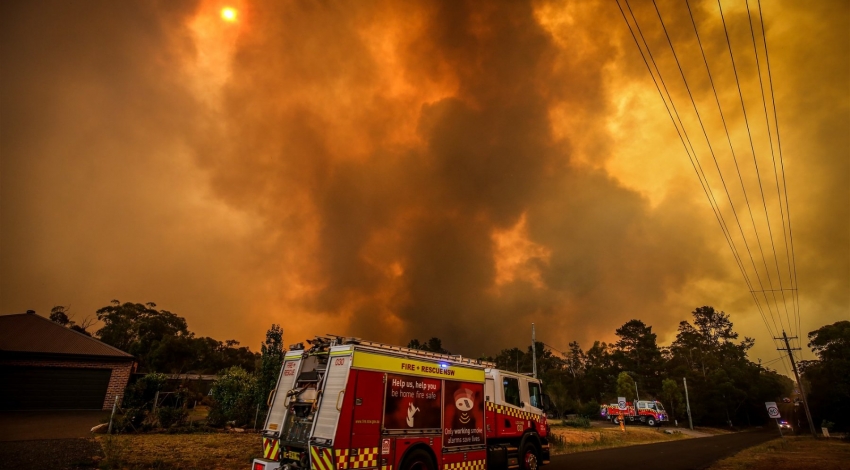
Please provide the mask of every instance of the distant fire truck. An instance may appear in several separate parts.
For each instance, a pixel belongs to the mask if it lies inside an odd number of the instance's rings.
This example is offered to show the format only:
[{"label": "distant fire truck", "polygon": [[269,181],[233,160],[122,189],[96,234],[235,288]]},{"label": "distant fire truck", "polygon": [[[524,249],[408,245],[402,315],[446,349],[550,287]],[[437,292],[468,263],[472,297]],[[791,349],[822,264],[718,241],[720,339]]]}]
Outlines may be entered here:
[{"label": "distant fire truck", "polygon": [[600,414],[603,418],[611,421],[615,424],[619,424],[619,415],[622,414],[626,422],[637,422],[644,423],[650,426],[659,426],[669,420],[669,416],[661,403],[653,400],[648,401],[640,400],[636,402],[637,404],[637,413],[632,402],[626,402],[626,410],[620,410],[617,403],[601,406]]},{"label": "distant fire truck", "polygon": [[549,462],[549,426],[544,412],[552,406],[549,398],[542,393],[540,381],[524,375],[498,370],[493,363],[393,346],[351,338],[316,337],[307,351],[302,345],[291,346],[285,356],[277,386],[269,398],[269,411],[263,429],[263,459],[254,459],[252,470],[338,470],[361,469],[396,470],[536,470]]}]

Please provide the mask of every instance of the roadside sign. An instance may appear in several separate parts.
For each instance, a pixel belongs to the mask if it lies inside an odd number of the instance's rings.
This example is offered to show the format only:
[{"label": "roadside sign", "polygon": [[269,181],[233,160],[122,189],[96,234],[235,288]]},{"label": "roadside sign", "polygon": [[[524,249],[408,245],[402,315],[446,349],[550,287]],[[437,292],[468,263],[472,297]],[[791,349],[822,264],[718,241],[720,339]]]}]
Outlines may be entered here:
[{"label": "roadside sign", "polygon": [[766,407],[770,418],[777,419],[781,417],[776,403],[774,402],[765,402]]},{"label": "roadside sign", "polygon": [[625,410],[627,409],[627,405],[626,398],[624,397],[618,397],[618,409],[621,410]]}]

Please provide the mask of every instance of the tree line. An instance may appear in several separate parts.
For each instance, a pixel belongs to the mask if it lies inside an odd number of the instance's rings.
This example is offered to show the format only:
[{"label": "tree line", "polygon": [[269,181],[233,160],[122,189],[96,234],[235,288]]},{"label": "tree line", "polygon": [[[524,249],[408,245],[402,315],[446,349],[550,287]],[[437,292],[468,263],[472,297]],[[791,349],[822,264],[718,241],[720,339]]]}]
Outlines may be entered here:
[{"label": "tree line", "polygon": [[[566,351],[559,351],[539,341],[535,346],[538,375],[561,413],[598,416],[600,404],[614,403],[618,397],[661,400],[674,419],[687,422],[683,385],[686,378],[692,418],[696,425],[725,426],[763,425],[768,419],[764,402],[794,400],[796,386],[790,378],[750,360],[747,353],[756,342],[750,337],[740,338],[727,314],[708,305],[694,309],[691,320],[680,321],[675,339],[669,347],[660,347],[652,327],[637,319],[630,320],[614,331],[618,339],[611,343],[596,341],[586,350],[577,342],[570,342]],[[850,323],[844,320],[809,333],[810,345],[818,360],[802,362],[803,377],[815,424],[838,430],[847,430],[850,422]],[[528,374],[532,372],[532,347],[503,349],[498,355],[480,358],[496,363],[499,369]],[[449,354],[438,337],[424,342],[414,339],[407,347]],[[795,403],[800,424],[805,427],[806,419],[801,405]]]},{"label": "tree line", "polygon": [[[538,375],[561,413],[593,416],[599,413],[600,404],[615,402],[620,395],[630,399],[660,399],[675,420],[686,420],[683,379],[687,379],[690,407],[694,423],[701,425],[758,425],[768,420],[763,402],[793,397],[794,384],[789,378],[750,360],[747,354],[755,342],[751,337],[740,339],[727,313],[704,305],[691,312],[692,319],[680,321],[675,339],[669,347],[660,347],[652,327],[637,319],[630,320],[614,331],[618,339],[611,343],[596,341],[586,350],[577,342],[570,342],[566,351],[558,351],[540,341],[535,345]],[[212,391],[227,411],[221,419],[240,415],[244,420],[256,413],[256,407],[265,408],[266,395],[275,385],[283,359],[282,328],[272,324],[258,353],[234,340],[219,341],[209,337],[198,337],[190,331],[184,318],[166,310],[156,310],[154,303],[139,304],[115,300],[95,313],[103,326],[93,334],[100,340],[135,356],[140,372],[220,374],[221,378]],[[837,430],[846,430],[850,421],[850,321],[841,321],[809,333],[810,346],[818,359],[800,363],[815,423]],[[531,374],[533,353],[530,347],[503,349],[498,355],[480,358],[496,363],[499,369]],[[74,323],[63,306],[56,306],[51,313],[51,320],[87,335],[92,322]],[[449,354],[438,337],[426,341],[410,340],[408,348]]]},{"label": "tree line", "polygon": [[[537,370],[546,390],[561,413],[598,417],[600,404],[613,403],[619,397],[661,400],[674,419],[687,421],[684,399],[683,377],[687,379],[691,412],[695,425],[743,425],[762,424],[766,419],[764,403],[790,394],[792,387],[790,379],[749,360],[746,353],[754,344],[754,339],[746,337],[740,340],[727,314],[705,305],[692,311],[692,320],[680,321],[675,341],[668,347],[660,347],[652,327],[637,319],[631,319],[615,330],[617,341],[610,343],[596,341],[586,350],[576,341],[570,342],[566,351],[557,351],[541,342],[536,343]],[[496,363],[498,368],[521,373],[532,373],[532,350],[530,346],[525,349],[516,348],[504,349],[498,355],[482,358]]]},{"label": "tree line", "polygon": [[[105,343],[133,355],[137,359],[137,372],[217,374],[221,370],[236,366],[253,373],[261,364],[261,354],[251,350],[232,339],[221,341],[208,337],[199,337],[189,330],[186,319],[166,310],[157,310],[153,301],[144,304],[112,300],[111,304],[96,310],[96,318],[103,326],[94,332],[94,337]],[[88,330],[94,322],[88,319],[78,324],[69,317],[67,307],[57,306],[51,310],[50,320],[92,337]]]}]

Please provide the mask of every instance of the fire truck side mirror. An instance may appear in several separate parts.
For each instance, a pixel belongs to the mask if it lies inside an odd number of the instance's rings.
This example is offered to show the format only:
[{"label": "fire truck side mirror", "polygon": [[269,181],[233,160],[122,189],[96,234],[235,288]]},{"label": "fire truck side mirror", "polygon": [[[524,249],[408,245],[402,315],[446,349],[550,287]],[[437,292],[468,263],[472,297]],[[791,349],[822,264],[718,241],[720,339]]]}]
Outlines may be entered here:
[{"label": "fire truck side mirror", "polygon": [[546,394],[542,394],[541,397],[542,410],[545,412],[553,409],[552,403],[550,397]]}]

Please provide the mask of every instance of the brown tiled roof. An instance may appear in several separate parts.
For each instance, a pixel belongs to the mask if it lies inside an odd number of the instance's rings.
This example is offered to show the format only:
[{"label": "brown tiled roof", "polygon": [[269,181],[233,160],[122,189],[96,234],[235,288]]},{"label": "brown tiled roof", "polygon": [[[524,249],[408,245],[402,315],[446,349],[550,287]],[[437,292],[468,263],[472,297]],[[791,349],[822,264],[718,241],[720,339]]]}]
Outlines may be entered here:
[{"label": "brown tiled roof", "polygon": [[80,355],[132,359],[132,355],[78,332],[65,327],[33,313],[0,315],[0,352]]}]

